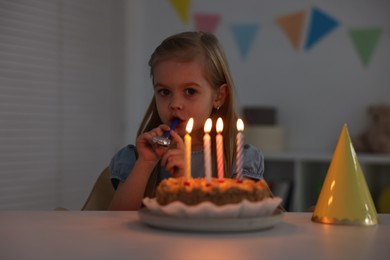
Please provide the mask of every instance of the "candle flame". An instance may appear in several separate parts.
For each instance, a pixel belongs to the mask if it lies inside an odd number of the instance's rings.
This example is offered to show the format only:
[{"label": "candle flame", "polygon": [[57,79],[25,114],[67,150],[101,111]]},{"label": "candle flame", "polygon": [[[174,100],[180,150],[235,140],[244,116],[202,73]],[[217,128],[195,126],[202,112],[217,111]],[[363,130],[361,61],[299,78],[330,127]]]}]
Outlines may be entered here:
[{"label": "candle flame", "polygon": [[237,130],[241,132],[244,130],[244,124],[242,120],[242,119],[239,118],[237,121]]},{"label": "candle flame", "polygon": [[208,118],[205,123],[204,127],[204,131],[205,133],[209,133],[211,130],[212,126],[212,122],[211,118]]},{"label": "candle flame", "polygon": [[222,118],[219,117],[217,121],[216,129],[217,133],[219,133],[223,131],[223,122]]},{"label": "candle flame", "polygon": [[186,126],[186,131],[188,134],[191,133],[193,126],[194,121],[193,118],[190,118]]}]

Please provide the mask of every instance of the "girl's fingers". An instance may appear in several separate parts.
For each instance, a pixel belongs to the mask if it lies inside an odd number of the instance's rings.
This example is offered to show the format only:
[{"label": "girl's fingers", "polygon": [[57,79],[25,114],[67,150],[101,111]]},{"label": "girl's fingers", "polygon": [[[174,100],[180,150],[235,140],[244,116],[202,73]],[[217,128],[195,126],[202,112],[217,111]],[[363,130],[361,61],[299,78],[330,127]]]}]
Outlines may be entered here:
[{"label": "girl's fingers", "polygon": [[170,149],[165,152],[161,159],[161,165],[165,167],[166,169],[172,173],[177,168],[183,168],[184,170],[184,153],[180,150],[174,149]]},{"label": "girl's fingers", "polygon": [[161,165],[165,167],[167,166],[168,162],[171,158],[172,161],[172,157],[178,156],[177,155],[177,150],[173,149],[168,149],[164,154],[161,159]]},{"label": "girl's fingers", "polygon": [[170,129],[170,127],[168,125],[164,124],[163,124],[158,127],[156,128],[159,129],[161,132],[161,136],[163,133],[163,132],[171,130]]},{"label": "girl's fingers", "polygon": [[165,167],[173,176],[178,177],[179,173],[183,172],[184,167],[183,160],[178,156],[172,156],[167,159],[167,163]]},{"label": "girl's fingers", "polygon": [[158,127],[152,130],[155,135],[153,136],[163,136],[165,131],[169,131],[170,129],[168,125],[163,124]]},{"label": "girl's fingers", "polygon": [[164,132],[169,130],[169,126],[163,124],[155,128],[148,132],[143,133],[141,136],[149,142],[152,143],[153,136],[154,137],[159,136],[163,136],[163,134]]},{"label": "girl's fingers", "polygon": [[183,140],[176,132],[171,130],[170,132],[171,136],[171,140],[176,144],[176,149],[183,150],[184,152],[185,146]]},{"label": "girl's fingers", "polygon": [[[161,158],[161,165],[166,168],[166,170],[170,172],[172,175],[177,176],[184,171],[184,150],[185,146],[182,139],[176,132],[171,130],[171,132],[170,130],[172,144],[169,149],[165,151]],[[165,125],[161,125],[160,128],[161,131],[166,131]],[[168,129],[166,130],[169,130],[169,128],[167,125]]]}]

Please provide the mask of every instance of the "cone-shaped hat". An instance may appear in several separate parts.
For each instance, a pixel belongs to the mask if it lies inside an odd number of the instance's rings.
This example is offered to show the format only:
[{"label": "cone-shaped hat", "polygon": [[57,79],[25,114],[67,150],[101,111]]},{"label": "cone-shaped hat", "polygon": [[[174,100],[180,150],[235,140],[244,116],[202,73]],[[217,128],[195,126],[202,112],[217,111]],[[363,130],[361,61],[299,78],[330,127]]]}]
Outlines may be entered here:
[{"label": "cone-shaped hat", "polygon": [[343,128],[340,136],[329,168],[312,217],[312,221],[330,224],[339,224],[362,225],[370,226],[378,223],[377,213],[366,182],[348,132],[346,123]]}]

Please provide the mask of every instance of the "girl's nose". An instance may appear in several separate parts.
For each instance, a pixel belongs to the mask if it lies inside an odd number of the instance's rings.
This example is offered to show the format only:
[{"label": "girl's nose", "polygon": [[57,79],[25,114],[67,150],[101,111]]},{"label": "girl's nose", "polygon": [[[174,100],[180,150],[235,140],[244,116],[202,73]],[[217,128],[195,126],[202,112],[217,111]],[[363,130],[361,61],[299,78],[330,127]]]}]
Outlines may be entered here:
[{"label": "girl's nose", "polygon": [[172,97],[170,104],[170,109],[175,110],[179,110],[183,109],[182,100],[178,97]]}]

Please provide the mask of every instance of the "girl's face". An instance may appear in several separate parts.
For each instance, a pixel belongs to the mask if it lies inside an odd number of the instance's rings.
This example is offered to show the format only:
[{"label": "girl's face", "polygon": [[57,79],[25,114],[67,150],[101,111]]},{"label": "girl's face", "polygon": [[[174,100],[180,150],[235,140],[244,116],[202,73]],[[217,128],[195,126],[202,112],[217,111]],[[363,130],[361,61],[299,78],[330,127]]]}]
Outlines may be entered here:
[{"label": "girl's face", "polygon": [[184,136],[186,132],[186,124],[190,117],[194,117],[194,124],[191,135],[194,142],[198,141],[201,142],[203,134],[203,127],[206,120],[211,114],[213,107],[219,106],[217,98],[217,93],[206,79],[203,72],[202,63],[200,59],[196,59],[190,62],[181,62],[174,59],[159,61],[154,70],[154,92],[158,113],[163,123],[169,125],[174,118],[179,118],[179,123],[175,131],[181,136]]}]

